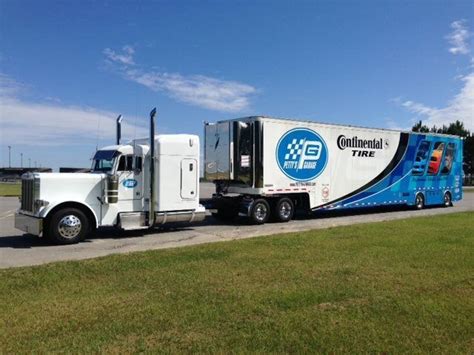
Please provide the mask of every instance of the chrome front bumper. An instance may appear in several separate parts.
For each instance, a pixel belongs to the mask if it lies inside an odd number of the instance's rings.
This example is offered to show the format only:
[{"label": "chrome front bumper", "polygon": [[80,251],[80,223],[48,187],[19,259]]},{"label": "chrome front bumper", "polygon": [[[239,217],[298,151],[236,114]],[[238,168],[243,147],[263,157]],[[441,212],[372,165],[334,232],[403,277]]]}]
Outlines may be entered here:
[{"label": "chrome front bumper", "polygon": [[15,228],[25,232],[29,234],[40,236],[42,232],[43,228],[43,219],[27,215],[17,212],[15,215]]}]

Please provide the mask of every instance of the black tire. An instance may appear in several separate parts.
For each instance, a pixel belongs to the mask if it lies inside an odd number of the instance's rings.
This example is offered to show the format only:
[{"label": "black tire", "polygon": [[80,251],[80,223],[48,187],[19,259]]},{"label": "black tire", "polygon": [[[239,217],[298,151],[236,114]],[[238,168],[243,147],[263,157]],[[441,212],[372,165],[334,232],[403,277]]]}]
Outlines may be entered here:
[{"label": "black tire", "polygon": [[55,212],[48,221],[45,229],[48,238],[53,242],[57,244],[74,244],[83,240],[90,231],[90,224],[88,218],[81,210],[74,208],[65,208]]},{"label": "black tire", "polygon": [[281,197],[283,198],[278,199],[274,205],[273,208],[272,215],[276,222],[286,222],[290,221],[293,217],[294,213],[294,205],[291,199],[290,199],[286,197]]},{"label": "black tire", "polygon": [[423,194],[422,193],[418,193],[415,198],[415,208],[418,210],[422,210],[425,206],[425,199]]},{"label": "black tire", "polygon": [[265,223],[269,220],[271,212],[270,206],[268,202],[264,199],[256,199],[252,204],[250,214],[250,219],[252,223],[257,224],[263,224]]},{"label": "black tire", "polygon": [[452,202],[452,197],[450,192],[448,191],[446,192],[445,192],[443,201],[444,207],[451,207],[453,205]]}]

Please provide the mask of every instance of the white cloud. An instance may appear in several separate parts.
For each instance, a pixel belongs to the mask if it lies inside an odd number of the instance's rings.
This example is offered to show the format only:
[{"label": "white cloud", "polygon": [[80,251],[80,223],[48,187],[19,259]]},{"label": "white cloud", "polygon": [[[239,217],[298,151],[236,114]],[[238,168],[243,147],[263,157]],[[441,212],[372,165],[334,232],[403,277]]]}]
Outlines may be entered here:
[{"label": "white cloud", "polygon": [[412,101],[406,101],[401,104],[410,111],[420,117],[424,117],[423,123],[429,127],[435,125],[438,127],[451,123],[457,120],[462,121],[467,129],[474,133],[474,73],[470,73],[462,78],[464,85],[458,94],[450,101],[446,107],[442,108],[436,108],[427,106],[423,104]]},{"label": "white cloud", "polygon": [[137,70],[128,70],[124,72],[124,77],[129,80],[141,84],[154,91],[163,91],[177,100],[212,110],[228,112],[235,112],[244,110],[248,108],[250,104],[249,95],[256,93],[256,89],[249,85],[231,81],[226,81],[205,76],[200,75],[186,76],[174,73],[144,72]]},{"label": "white cloud", "polygon": [[[54,103],[33,103],[25,101],[17,97],[19,85],[13,80],[1,74],[0,105],[0,116],[1,140],[3,144],[22,144],[36,146],[40,145],[47,146],[55,146],[79,144],[96,144],[98,137],[102,145],[113,144],[115,135],[115,120],[118,114],[110,112],[89,108],[66,106]],[[122,126],[124,141],[128,138],[147,136],[147,129],[140,127],[135,127],[125,121]]]},{"label": "white cloud", "polygon": [[406,108],[410,111],[418,114],[423,115],[431,116],[435,114],[435,113],[439,111],[438,109],[429,107],[423,104],[411,101],[403,101],[402,106]]},{"label": "white cloud", "polygon": [[236,112],[245,110],[249,108],[251,95],[256,94],[257,90],[253,86],[234,81],[228,81],[214,78],[202,75],[195,75],[185,76],[178,73],[171,73],[152,71],[146,71],[133,67],[134,64],[133,57],[134,52],[132,47],[130,52],[124,46],[123,50],[128,55],[127,60],[122,60],[125,58],[117,58],[122,56],[107,48],[104,52],[107,61],[111,61],[121,65],[114,69],[127,80],[140,84],[155,92],[163,92],[179,101],[200,107],[212,110],[228,112]]},{"label": "white cloud", "polygon": [[470,50],[468,44],[468,40],[471,35],[467,28],[465,24],[466,20],[458,20],[451,23],[451,28],[454,30],[446,37],[451,45],[449,52],[455,55],[460,54],[467,54]]},{"label": "white cloud", "polygon": [[[474,132],[474,71],[468,74],[456,76],[456,80],[461,80],[463,85],[459,93],[447,103],[446,107],[439,108],[430,106],[410,100],[404,101],[399,98],[392,100],[416,115],[416,120],[422,119],[424,125],[442,127],[458,120],[464,123],[464,126],[472,132]],[[453,31],[447,37],[448,41],[453,46],[448,49],[453,54],[467,54],[471,51],[468,46],[468,40],[471,35],[466,25],[466,20],[456,20],[451,25]],[[470,57],[471,63],[474,63],[474,58]]]},{"label": "white cloud", "polygon": [[386,117],[384,120],[386,125],[389,129],[401,131],[406,131],[410,130],[410,127],[406,127],[400,124],[400,122],[398,122],[390,117]]},{"label": "white cloud", "polygon": [[109,62],[113,62],[118,64],[127,65],[133,65],[135,64],[133,56],[135,52],[134,48],[130,45],[126,45],[122,47],[122,51],[119,53],[109,48],[105,48],[103,52]]},{"label": "white cloud", "polygon": [[19,83],[8,76],[2,73],[0,73],[0,99],[3,97],[13,96],[26,89],[26,85]]}]

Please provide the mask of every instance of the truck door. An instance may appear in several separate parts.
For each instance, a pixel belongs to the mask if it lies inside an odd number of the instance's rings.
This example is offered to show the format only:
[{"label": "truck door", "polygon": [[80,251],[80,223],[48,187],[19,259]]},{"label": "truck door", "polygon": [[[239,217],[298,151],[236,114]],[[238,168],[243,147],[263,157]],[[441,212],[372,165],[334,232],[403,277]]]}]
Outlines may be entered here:
[{"label": "truck door", "polygon": [[117,168],[117,174],[119,178],[119,188],[118,199],[122,211],[138,211],[142,210],[143,198],[143,184],[142,157],[133,155],[123,155],[120,156]]},{"label": "truck door", "polygon": [[197,184],[198,180],[197,171],[197,160],[193,159],[186,158],[181,161],[181,199],[195,199],[197,195]]}]

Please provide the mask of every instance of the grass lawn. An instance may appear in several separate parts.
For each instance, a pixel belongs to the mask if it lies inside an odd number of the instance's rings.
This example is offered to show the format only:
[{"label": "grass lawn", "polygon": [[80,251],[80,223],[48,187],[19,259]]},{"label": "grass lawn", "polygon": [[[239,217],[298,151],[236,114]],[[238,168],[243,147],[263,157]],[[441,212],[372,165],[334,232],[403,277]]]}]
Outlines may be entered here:
[{"label": "grass lawn", "polygon": [[0,183],[0,196],[20,196],[21,192],[21,183]]},{"label": "grass lawn", "polygon": [[140,351],[181,352],[205,351],[210,352],[345,352],[474,353],[474,213],[468,212],[327,229],[175,249],[118,255],[83,261],[55,263],[43,266],[0,270],[0,353],[33,352],[136,352]]}]

